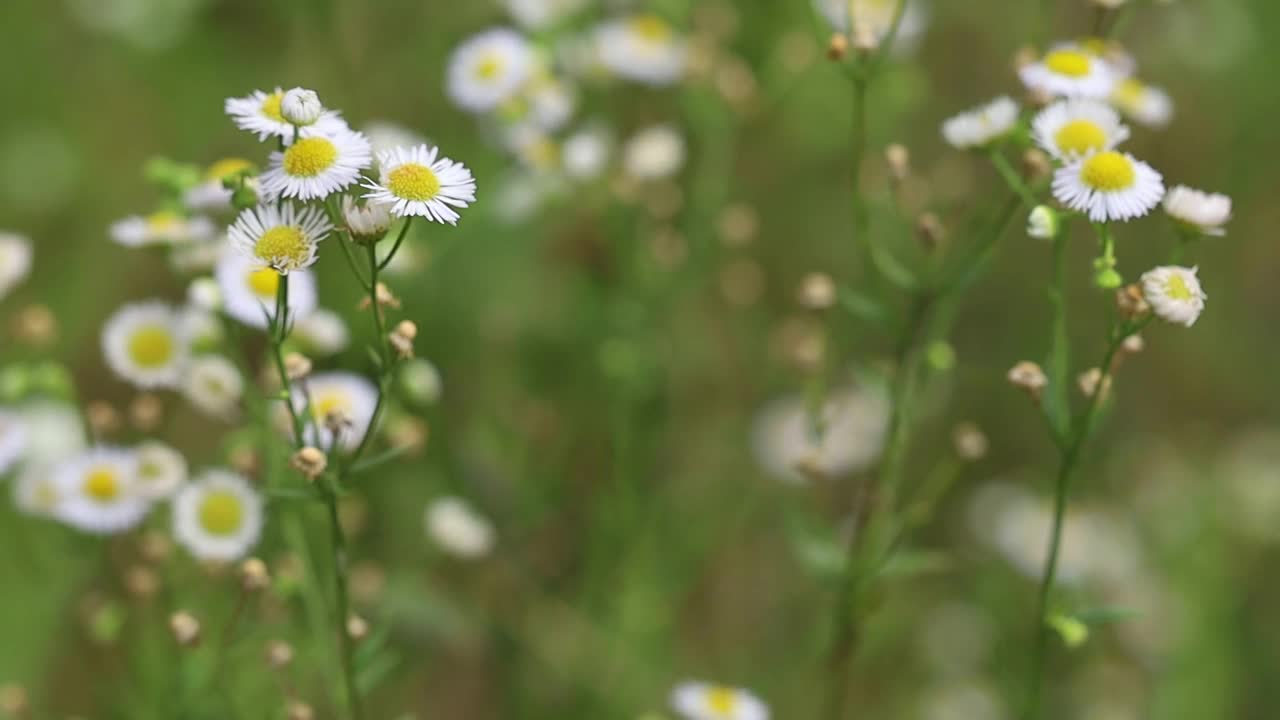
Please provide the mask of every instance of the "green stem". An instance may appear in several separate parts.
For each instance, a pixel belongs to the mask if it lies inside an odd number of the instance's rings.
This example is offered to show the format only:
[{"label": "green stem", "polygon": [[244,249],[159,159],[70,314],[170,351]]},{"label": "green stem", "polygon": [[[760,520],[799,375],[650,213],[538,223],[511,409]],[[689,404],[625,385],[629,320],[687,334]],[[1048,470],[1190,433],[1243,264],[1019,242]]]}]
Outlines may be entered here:
[{"label": "green stem", "polygon": [[994,167],[1011,190],[1016,193],[1028,211],[1034,209],[1039,203],[1034,191],[1027,185],[1021,176],[1013,167],[1001,151],[997,150],[992,150],[989,155]]},{"label": "green stem", "polygon": [[325,495],[332,548],[336,604],[336,623],[338,631],[344,679],[351,719],[358,720],[362,718],[360,695],[357,685],[354,663],[354,644],[346,625],[350,616],[350,605],[348,587],[348,560],[346,540],[341,526],[338,508],[338,495],[334,486]]},{"label": "green stem", "polygon": [[1053,275],[1048,293],[1052,308],[1052,320],[1050,348],[1046,368],[1049,381],[1049,396],[1044,411],[1048,419],[1055,443],[1061,448],[1070,430],[1070,408],[1068,375],[1070,359],[1066,295],[1066,261],[1067,241],[1064,233],[1060,231],[1053,239]]},{"label": "green stem", "polygon": [[275,313],[269,324],[270,343],[272,358],[277,370],[282,388],[283,399],[289,414],[295,447],[301,447],[304,442],[304,423],[294,404],[291,388],[291,382],[288,376],[283,357],[283,345],[289,334],[288,319],[288,274],[282,274],[279,278],[277,289]]},{"label": "green stem", "polygon": [[390,264],[400,247],[407,234],[408,229],[413,220],[413,216],[409,216],[405,220],[390,250],[387,255],[381,262],[376,265],[378,271],[384,270]]}]

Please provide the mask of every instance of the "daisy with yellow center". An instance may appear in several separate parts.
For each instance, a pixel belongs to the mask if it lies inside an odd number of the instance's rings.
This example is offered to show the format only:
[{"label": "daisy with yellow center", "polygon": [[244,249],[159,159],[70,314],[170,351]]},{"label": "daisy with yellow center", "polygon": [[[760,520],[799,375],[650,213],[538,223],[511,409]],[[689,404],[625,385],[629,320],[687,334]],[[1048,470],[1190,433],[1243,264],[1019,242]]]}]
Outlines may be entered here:
[{"label": "daisy with yellow center", "polygon": [[175,538],[195,558],[206,561],[229,562],[243,558],[257,543],[263,526],[263,503],[261,497],[245,478],[229,470],[213,469],[204,472],[179,492],[173,503],[173,529]]},{"label": "daisy with yellow center", "polygon": [[1127,78],[1117,84],[1110,96],[1109,101],[1127,117],[1139,124],[1147,127],[1160,128],[1167,126],[1173,118],[1173,103],[1168,94],[1162,89],[1148,85],[1135,78]]},{"label": "daisy with yellow center", "polygon": [[279,205],[273,204],[262,205],[242,211],[235,223],[228,231],[228,238],[232,246],[257,266],[272,268],[282,274],[308,267],[315,263],[318,244],[334,229],[320,209],[315,207],[296,208],[292,203],[285,202]]},{"label": "daisy with yellow center", "polygon": [[1104,99],[1110,94],[1117,80],[1117,74],[1107,61],[1085,50],[1072,46],[1059,46],[1049,52],[1040,60],[1026,65],[1019,69],[1020,79],[1029,89],[1055,97],[1078,97]]},{"label": "daisy with yellow center", "polygon": [[336,441],[330,425],[341,425],[337,442],[340,446],[350,450],[358,446],[373,421],[378,395],[377,387],[364,377],[346,371],[313,374],[306,383],[306,393],[296,393],[293,399],[294,407],[301,414],[305,414],[309,409],[310,415],[306,430],[306,442],[317,447],[327,448]]},{"label": "daisy with yellow center", "polygon": [[1009,97],[1002,96],[985,105],[959,114],[948,119],[942,126],[942,135],[949,144],[958,149],[977,149],[989,146],[1005,137],[1011,132],[1018,120],[1019,109],[1017,103]]},{"label": "daisy with yellow center", "polygon": [[183,383],[182,390],[185,397],[195,408],[215,418],[229,420],[236,414],[244,392],[244,380],[235,364],[223,356],[208,354],[193,359]]},{"label": "daisy with yellow center", "polygon": [[84,531],[97,534],[112,534],[127,530],[137,525],[150,509],[150,499],[140,490],[137,474],[137,459],[133,452],[113,447],[96,447],[61,463],[53,471],[54,490],[59,498],[53,512],[59,520]]},{"label": "daisy with yellow center", "polygon": [[[273,317],[276,309],[277,292],[280,285],[280,273],[271,267],[264,267],[240,252],[224,252],[213,271],[222,297],[222,309],[228,316],[250,327],[263,328],[268,327],[268,318]],[[309,315],[317,307],[317,293],[314,274],[308,269],[290,271],[287,303],[290,319],[297,321]]]},{"label": "daisy with yellow center", "polygon": [[1189,327],[1193,326],[1203,310],[1207,296],[1200,285],[1197,275],[1198,269],[1173,266],[1165,266],[1156,268],[1143,274],[1141,281],[1144,297],[1150,305],[1156,316],[1168,322]]},{"label": "daisy with yellow center", "polygon": [[10,232],[0,231],[0,299],[4,298],[9,292],[27,277],[30,272],[32,261],[32,250],[30,241],[25,237]]},{"label": "daisy with yellow center", "polygon": [[110,231],[111,238],[120,245],[133,248],[157,245],[181,245],[206,241],[212,238],[216,231],[212,221],[203,217],[187,217],[171,210],[162,210],[146,216],[130,216],[112,224]]},{"label": "daisy with yellow center", "polygon": [[[893,24],[898,11],[899,0],[812,0],[817,10],[831,25],[833,30],[847,35],[857,29],[859,33],[865,32],[878,43],[884,40]],[[899,20],[893,48],[909,50],[916,45],[928,26],[928,15],[923,4],[917,0],[904,0],[906,5]]]},{"label": "daisy with yellow center", "polygon": [[233,191],[224,186],[224,180],[235,178],[244,174],[250,184],[257,184],[250,176],[256,173],[256,167],[249,161],[243,158],[229,157],[214,162],[206,171],[202,181],[188,190],[184,196],[184,203],[188,209],[199,211],[222,211],[231,209]]},{"label": "daisy with yellow center", "polygon": [[597,57],[604,68],[621,78],[653,86],[668,86],[680,80],[687,65],[687,45],[664,18],[650,14],[642,14],[606,22],[596,29],[594,38]]},{"label": "daisy with yellow center", "polygon": [[1222,236],[1226,234],[1224,226],[1232,217],[1232,201],[1229,196],[1216,193],[1208,193],[1185,186],[1180,185],[1170,189],[1163,201],[1165,212],[1177,223],[1191,232],[1212,236]]},{"label": "daisy with yellow center", "polygon": [[[281,112],[286,91],[278,87],[269,93],[256,90],[246,97],[226,99],[224,107],[226,114],[231,117],[236,126],[257,135],[260,142],[272,136],[291,140],[297,131]],[[347,125],[337,112],[325,110],[309,127],[326,133],[346,129]]]},{"label": "daisy with yellow center", "polygon": [[283,150],[271,153],[268,169],[260,178],[263,195],[269,198],[294,198],[304,201],[324,198],[349,186],[359,179],[361,170],[368,168],[372,160],[370,143],[362,134],[346,129],[326,133],[313,131],[309,128],[302,132],[302,136]]},{"label": "daisy with yellow center", "polygon": [[153,500],[160,500],[170,497],[182,485],[186,482],[188,470],[184,456],[174,448],[158,441],[146,441],[138,446],[135,450],[137,466],[138,491]]},{"label": "daisy with yellow center", "polygon": [[475,200],[476,183],[471,173],[464,165],[439,156],[438,149],[423,144],[410,148],[397,148],[380,156],[378,162],[380,170],[379,182],[366,182],[365,187],[371,191],[364,196],[369,202],[388,206],[392,215],[401,217],[420,216],[438,222],[456,225],[459,215],[453,208],[465,208]]},{"label": "daisy with yellow center", "polygon": [[1125,221],[1145,215],[1159,204],[1164,195],[1164,185],[1159,172],[1128,154],[1108,150],[1095,153],[1073,161],[1056,171],[1052,185],[1054,197],[1070,209],[1087,214],[1092,222]]},{"label": "daisy with yellow center", "polygon": [[701,682],[686,682],[677,686],[672,693],[671,702],[672,707],[684,720],[768,720],[770,714],[766,705],[758,698],[747,690]]},{"label": "daisy with yellow center", "polygon": [[492,111],[515,96],[530,75],[534,62],[534,51],[524,36],[510,28],[498,28],[483,32],[463,42],[451,55],[446,72],[447,91],[457,105],[468,112],[483,113]]},{"label": "daisy with yellow center", "polygon": [[1112,149],[1129,138],[1129,129],[1121,123],[1118,113],[1111,107],[1099,101],[1084,99],[1070,99],[1057,102],[1041,111],[1032,122],[1032,133],[1037,143],[1053,157],[1063,160],[1075,159],[1097,152]]},{"label": "daisy with yellow center", "polygon": [[190,342],[183,332],[178,312],[166,303],[151,301],[126,305],[117,311],[105,324],[102,337],[103,348],[107,363],[118,376],[142,388],[177,387],[190,353]]}]

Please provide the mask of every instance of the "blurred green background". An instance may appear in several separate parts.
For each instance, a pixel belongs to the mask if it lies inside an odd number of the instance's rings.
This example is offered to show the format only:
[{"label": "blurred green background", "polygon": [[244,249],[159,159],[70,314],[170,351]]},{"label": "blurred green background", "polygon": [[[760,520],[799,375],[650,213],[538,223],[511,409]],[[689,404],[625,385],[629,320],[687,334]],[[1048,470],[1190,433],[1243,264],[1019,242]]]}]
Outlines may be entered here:
[{"label": "blurred green background", "polygon": [[[48,304],[61,327],[54,354],[72,365],[82,399],[127,404],[132,392],[106,372],[97,340],[102,321],[123,301],[184,293],[161,258],[128,251],[107,240],[108,224],[156,201],[140,170],[153,155],[204,163],[228,154],[259,158],[263,150],[222,115],[223,99],[279,85],[312,87],[355,126],[390,119],[422,133],[476,173],[479,201],[457,229],[419,228],[410,240],[422,266],[391,281],[421,331],[416,347],[442,371],[444,399],[424,413],[430,434],[424,451],[364,481],[353,560],[372,581],[360,611],[389,634],[388,669],[369,696],[371,718],[635,718],[664,708],[671,685],[691,676],[750,686],[784,719],[815,717],[828,589],[795,551],[804,528],[830,526],[860,477],[807,488],[777,483],[754,461],[751,422],[768,399],[804,388],[786,347],[800,279],[815,269],[850,280],[848,82],[824,60],[803,0],[656,2],[690,33],[715,35],[718,62],[745,62],[755,84],[744,101],[702,78],[665,91],[610,87],[587,101],[620,135],[650,122],[676,122],[690,137],[679,213],[664,221],[602,189],[559,198],[522,223],[502,223],[493,205],[511,160],[443,95],[443,66],[452,47],[473,32],[508,21],[497,3],[432,0],[131,0],[6,0],[0,13],[0,225],[34,239],[35,273],[2,307]],[[1280,693],[1280,587],[1269,571],[1280,557],[1280,383],[1274,370],[1280,263],[1276,182],[1280,5],[1270,0],[1178,0],[1143,4],[1123,39],[1148,79],[1173,95],[1177,115],[1167,130],[1136,129],[1129,147],[1175,182],[1231,194],[1237,208],[1227,235],[1195,250],[1209,306],[1194,330],[1154,326],[1117,381],[1117,403],[1075,486],[1077,506],[1108,518],[1085,555],[1134,558],[1100,582],[1080,585],[1081,603],[1134,605],[1142,617],[1098,629],[1083,647],[1054,658],[1050,718],[1274,718]],[[857,671],[857,717],[976,720],[1012,717],[1030,634],[1035,589],[1000,549],[1039,542],[985,538],[997,487],[1046,496],[1055,455],[1025,398],[1007,387],[1003,374],[1015,362],[1044,352],[1049,248],[1013,228],[991,272],[967,300],[952,337],[957,368],[932,375],[909,466],[920,475],[949,452],[952,426],[973,420],[991,439],[988,457],[968,467],[914,550],[930,565],[882,591]],[[18,515],[7,502],[0,516],[11,532],[0,550],[0,681],[25,684],[41,717],[122,718],[118,698],[151,686],[145,674],[178,656],[161,637],[169,606],[200,605],[217,626],[235,603],[234,582],[187,565],[165,576],[166,601],[133,602],[120,587],[130,548],[85,539]],[[934,0],[920,47],[899,57],[872,96],[869,186],[884,188],[883,146],[895,141],[909,146],[928,207],[959,237],[964,209],[1005,195],[985,165],[945,147],[937,130],[945,117],[1002,93],[1019,94],[1012,57],[1034,35],[1038,3],[1027,0]],[[257,618],[233,653],[231,717],[280,717],[281,693],[262,672],[261,644],[275,635],[310,643],[286,608]],[[422,532],[422,506],[444,492],[465,495],[495,523],[500,543],[491,559],[465,564],[434,552]],[[1100,354],[1106,300],[1089,287],[1092,242],[1082,234],[1073,247],[1072,330],[1080,364]],[[200,465],[222,462],[221,427],[172,402],[163,435]],[[1160,217],[1123,227],[1118,253],[1128,278],[1161,261],[1171,241]],[[347,314],[358,339],[369,335],[345,266],[331,255],[320,262],[322,304]],[[891,346],[842,319],[838,362],[883,369]],[[725,243],[717,227],[728,206],[753,206],[760,228],[751,243]],[[1085,0],[1057,0],[1054,37],[1073,38],[1089,27]],[[324,664],[300,663],[293,682],[329,718]],[[88,606],[104,598],[119,605],[124,630],[95,641]],[[334,363],[363,370],[368,361],[358,343]],[[1,334],[0,359],[28,356]],[[635,278],[623,271],[634,252],[645,257]],[[263,553],[279,552],[279,536],[269,527]]]}]

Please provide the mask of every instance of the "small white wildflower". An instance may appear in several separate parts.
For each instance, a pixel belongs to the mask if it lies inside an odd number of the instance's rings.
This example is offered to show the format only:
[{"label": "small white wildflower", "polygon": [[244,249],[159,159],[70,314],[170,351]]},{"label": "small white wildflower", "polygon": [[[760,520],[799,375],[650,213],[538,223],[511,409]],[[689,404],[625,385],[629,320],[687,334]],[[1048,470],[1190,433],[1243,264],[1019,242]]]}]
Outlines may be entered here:
[{"label": "small white wildflower", "polygon": [[10,232],[0,231],[0,299],[4,298],[8,293],[29,275],[32,262],[32,251],[30,242],[27,238]]},{"label": "small white wildflower", "polygon": [[160,211],[147,216],[132,216],[118,221],[112,225],[109,232],[113,240],[120,245],[132,248],[159,245],[182,245],[209,240],[215,236],[215,227],[209,219],[202,217],[187,217],[171,211]]},{"label": "small white wildflower", "polygon": [[222,294],[216,280],[211,277],[201,277],[193,280],[187,288],[187,300],[193,306],[207,312],[214,312],[220,309],[222,305]]},{"label": "small white wildflower", "polygon": [[1155,314],[1166,322],[1192,327],[1204,309],[1207,296],[1200,285],[1197,275],[1197,268],[1188,268],[1176,266],[1162,266],[1144,273],[1141,279],[1144,296]]},{"label": "small white wildflower", "polygon": [[1232,201],[1230,197],[1222,194],[1204,192],[1180,185],[1169,190],[1164,199],[1163,206],[1167,214],[1177,222],[1202,234],[1213,236],[1222,236],[1226,234],[1224,226],[1231,218],[1232,210]]},{"label": "small white wildflower", "polygon": [[959,114],[948,119],[942,126],[943,137],[949,144],[958,149],[972,149],[986,147],[1007,135],[1018,121],[1018,104],[1010,98],[1002,96],[985,105]]},{"label": "small white wildflower", "polygon": [[[237,253],[228,252],[221,257],[215,269],[215,276],[223,298],[224,310],[230,317],[250,327],[267,328],[269,318],[275,315],[277,295],[281,278],[280,274],[272,268],[259,266],[249,259]],[[299,320],[314,311],[317,301],[316,279],[309,269],[289,273],[288,311],[292,320]]]},{"label": "small white wildflower", "polygon": [[268,204],[246,209],[239,214],[235,223],[228,230],[228,238],[232,247],[259,267],[270,267],[283,274],[308,267],[315,262],[319,243],[333,230],[322,209],[315,207],[296,208],[291,202]]},{"label": "small white wildflower", "polygon": [[1116,85],[1117,74],[1107,61],[1083,49],[1069,46],[1057,46],[1036,62],[1030,63],[1019,69],[1020,79],[1029,89],[1053,96],[1094,98],[1099,99],[1108,97]]},{"label": "small white wildflower", "polygon": [[263,500],[245,478],[229,470],[213,469],[204,472],[181,490],[173,502],[173,529],[175,538],[197,559],[224,562],[238,560],[247,554],[259,540],[263,524]]},{"label": "small white wildflower", "polygon": [[1059,101],[1042,110],[1032,122],[1032,133],[1037,143],[1053,157],[1061,159],[1075,159],[1094,152],[1111,150],[1129,138],[1129,129],[1121,123],[1119,115],[1115,109],[1097,100],[1076,98]]},{"label": "small white wildflower", "polygon": [[[299,392],[294,395],[293,402],[296,411],[302,415],[309,408],[311,415],[306,424],[306,442],[312,446],[328,448],[336,443],[341,447],[351,450],[358,446],[365,434],[369,432],[378,398],[378,389],[372,382],[362,376],[347,372],[314,373],[307,381],[305,395]],[[330,420],[342,420],[343,427],[339,438],[334,439],[334,433],[330,426]]]},{"label": "small white wildflower", "polygon": [[623,166],[628,175],[635,179],[643,181],[660,180],[673,176],[680,171],[684,164],[686,151],[684,137],[671,125],[657,125],[639,131],[628,140],[623,150]]},{"label": "small white wildflower", "polygon": [[370,202],[388,205],[390,213],[398,217],[419,216],[438,222],[455,225],[460,216],[453,208],[465,208],[475,200],[476,184],[471,172],[462,164],[441,156],[435,146],[420,145],[410,148],[397,148],[379,157],[380,178],[378,182],[365,182],[364,187],[371,191],[363,196]]},{"label": "small white wildflower", "polygon": [[183,394],[194,407],[211,416],[222,419],[226,419],[233,415],[238,407],[244,391],[244,380],[235,364],[226,358],[218,355],[199,355],[190,364],[182,386]]},{"label": "small white wildflower", "polygon": [[136,455],[131,451],[109,447],[97,447],[61,463],[52,471],[58,499],[54,512],[59,520],[84,531],[96,534],[113,534],[125,531],[140,523],[149,510],[151,503],[139,486]]},{"label": "small white wildflower", "polygon": [[1037,239],[1051,239],[1057,236],[1060,229],[1060,220],[1056,211],[1047,206],[1041,205],[1034,208],[1028,217],[1027,234],[1031,237]]},{"label": "small white wildflower", "polygon": [[595,30],[595,49],[601,65],[620,77],[649,85],[662,86],[673,84],[681,78],[686,67],[687,49],[684,41],[664,19],[651,13],[606,22]]},{"label": "small white wildflower", "polygon": [[1108,100],[1125,115],[1135,122],[1148,127],[1159,128],[1166,127],[1173,118],[1173,101],[1163,89],[1148,85],[1135,78],[1129,78],[1118,83]]},{"label": "small white wildflower", "polygon": [[102,344],[107,363],[118,376],[142,388],[173,387],[178,384],[190,350],[188,338],[181,332],[177,310],[163,302],[154,301],[124,305],[105,323],[102,335]]},{"label": "small white wildflower", "polygon": [[[272,92],[255,91],[248,96],[241,98],[228,98],[225,103],[225,111],[233,120],[238,127],[256,134],[261,141],[273,136],[286,139],[293,139],[297,130],[294,125],[284,117],[282,109],[285,93],[281,88],[277,88]],[[325,111],[314,121],[308,124],[310,129],[328,133],[347,129],[347,125],[335,111]]]},{"label": "small white wildflower", "polygon": [[1106,150],[1072,162],[1056,171],[1052,185],[1053,194],[1058,201],[1075,211],[1086,213],[1093,222],[1125,221],[1145,215],[1159,204],[1164,195],[1164,187],[1161,175],[1149,165],[1136,159],[1132,155]]},{"label": "small white wildflower", "polygon": [[153,500],[160,500],[170,497],[187,479],[188,468],[184,456],[173,447],[157,441],[148,441],[139,445],[135,450],[137,465],[138,488],[141,493]]},{"label": "small white wildflower", "polygon": [[301,136],[282,151],[275,151],[270,155],[268,169],[259,177],[264,196],[271,199],[292,198],[302,201],[322,199],[359,181],[362,170],[369,167],[372,160],[370,143],[362,134],[346,129],[323,133],[313,127],[303,131]]},{"label": "small white wildflower", "polygon": [[[229,157],[218,160],[209,166],[202,181],[187,191],[184,196],[184,203],[187,208],[196,211],[223,211],[232,208],[233,191],[224,186],[223,180],[254,170],[254,165],[244,158]],[[256,185],[256,179],[247,177],[246,182],[251,185]]]},{"label": "small white wildflower", "polygon": [[451,55],[447,68],[447,89],[450,96],[462,109],[476,113],[489,112],[513,97],[530,75],[534,64],[533,50],[523,35],[508,28],[499,28],[483,32],[463,42]]},{"label": "small white wildflower", "polygon": [[770,713],[764,702],[747,690],[697,681],[680,683],[671,694],[671,707],[686,720],[768,720]]},{"label": "small white wildflower", "polygon": [[493,528],[487,519],[475,512],[467,502],[458,497],[443,497],[434,501],[426,508],[425,525],[429,537],[443,549],[452,554],[467,559],[479,558],[489,553],[495,541]]},{"label": "small white wildflower", "polygon": [[350,343],[350,333],[346,324],[340,315],[325,309],[318,309],[297,322],[291,337],[300,343],[305,351],[316,356],[327,356],[336,354],[344,350]]},{"label": "small white wildflower", "polygon": [[574,133],[564,140],[561,150],[561,164],[566,176],[580,181],[597,178],[602,174],[609,160],[610,148],[608,134],[601,128],[588,128]]}]

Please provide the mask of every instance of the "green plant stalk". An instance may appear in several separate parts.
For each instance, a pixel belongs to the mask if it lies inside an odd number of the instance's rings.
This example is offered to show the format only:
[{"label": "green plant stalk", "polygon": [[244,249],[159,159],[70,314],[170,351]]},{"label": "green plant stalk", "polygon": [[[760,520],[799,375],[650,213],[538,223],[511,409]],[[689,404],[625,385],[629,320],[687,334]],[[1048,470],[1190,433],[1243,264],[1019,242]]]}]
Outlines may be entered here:
[{"label": "green plant stalk", "polygon": [[350,714],[352,720],[361,720],[363,715],[360,694],[357,686],[354,662],[354,642],[346,626],[351,615],[348,582],[348,554],[345,536],[341,526],[338,508],[338,495],[336,481],[325,494],[333,562],[337,624],[344,680]]}]

